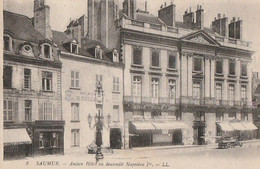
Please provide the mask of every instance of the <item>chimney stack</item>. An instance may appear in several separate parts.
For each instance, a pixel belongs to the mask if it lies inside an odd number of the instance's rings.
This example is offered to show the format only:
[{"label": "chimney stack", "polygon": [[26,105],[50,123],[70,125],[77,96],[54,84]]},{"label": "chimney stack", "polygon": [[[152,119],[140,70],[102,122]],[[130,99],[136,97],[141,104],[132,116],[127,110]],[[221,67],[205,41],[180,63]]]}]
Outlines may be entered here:
[{"label": "chimney stack", "polygon": [[176,8],[175,4],[172,3],[168,6],[162,7],[158,12],[158,17],[165,23],[169,26],[171,26],[175,27],[176,17]]},{"label": "chimney stack", "polygon": [[191,29],[193,29],[195,23],[194,22],[194,12],[191,11],[191,6],[189,9],[189,13],[188,10],[186,10],[183,16],[183,21],[185,25],[186,25]]},{"label": "chimney stack", "polygon": [[128,17],[132,19],[136,19],[136,0],[125,0],[123,3],[123,11]]},{"label": "chimney stack", "polygon": [[33,23],[36,30],[42,34],[46,39],[52,39],[52,31],[50,25],[50,7],[47,5],[45,5],[45,0],[34,0],[34,23]]},{"label": "chimney stack", "polygon": [[217,33],[222,36],[227,37],[228,37],[228,19],[229,18],[225,17],[225,13],[222,18],[221,15],[221,13],[220,15],[219,13],[216,20],[216,16],[213,22],[212,23],[212,27],[213,31]]},{"label": "chimney stack", "polygon": [[204,29],[204,9],[202,9],[202,6],[198,5],[197,4],[196,19],[196,28],[199,29]]},{"label": "chimney stack", "polygon": [[238,39],[242,40],[242,20],[241,20],[238,18],[237,22],[235,17],[234,16],[230,24],[229,25],[229,37],[232,38]]},{"label": "chimney stack", "polygon": [[146,0],[145,2],[145,9],[146,13],[148,10],[148,4]]}]

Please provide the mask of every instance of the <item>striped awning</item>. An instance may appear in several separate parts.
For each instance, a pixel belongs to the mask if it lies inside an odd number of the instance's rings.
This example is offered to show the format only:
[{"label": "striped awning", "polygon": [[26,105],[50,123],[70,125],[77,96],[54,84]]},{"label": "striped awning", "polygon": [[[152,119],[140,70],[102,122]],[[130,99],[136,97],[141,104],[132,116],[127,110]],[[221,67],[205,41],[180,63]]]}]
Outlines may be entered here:
[{"label": "striped awning", "polygon": [[221,129],[221,130],[226,131],[234,131],[234,129],[229,125],[230,124],[225,122],[221,122],[216,124],[219,125]]},{"label": "striped awning", "polygon": [[242,124],[246,129],[247,130],[257,130],[258,129],[253,123],[249,122],[241,122]]},{"label": "striped awning", "polygon": [[17,128],[15,129],[4,129],[3,134],[3,142],[5,146],[10,145],[16,145],[27,144],[31,144],[32,142],[25,128]]},{"label": "striped awning", "polygon": [[243,131],[247,129],[245,128],[244,125],[243,126],[241,122],[235,122],[233,123],[229,123],[232,128],[234,128],[234,130]]},{"label": "striped awning", "polygon": [[156,129],[163,130],[168,129],[166,130],[177,129],[181,129],[188,128],[188,127],[185,123],[176,121],[177,122],[171,122],[161,123],[157,122],[159,123],[153,123]]},{"label": "striped awning", "polygon": [[155,126],[150,122],[132,122],[133,125],[136,130],[155,130]]}]

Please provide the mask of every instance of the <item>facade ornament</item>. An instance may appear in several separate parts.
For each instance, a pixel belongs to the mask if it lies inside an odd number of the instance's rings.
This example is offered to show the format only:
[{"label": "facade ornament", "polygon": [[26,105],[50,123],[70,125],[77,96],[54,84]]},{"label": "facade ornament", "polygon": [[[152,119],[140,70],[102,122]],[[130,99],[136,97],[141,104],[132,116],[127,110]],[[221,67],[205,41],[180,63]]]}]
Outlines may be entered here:
[{"label": "facade ornament", "polygon": [[189,40],[192,42],[200,43],[205,44],[211,44],[206,40],[200,35],[199,35]]}]

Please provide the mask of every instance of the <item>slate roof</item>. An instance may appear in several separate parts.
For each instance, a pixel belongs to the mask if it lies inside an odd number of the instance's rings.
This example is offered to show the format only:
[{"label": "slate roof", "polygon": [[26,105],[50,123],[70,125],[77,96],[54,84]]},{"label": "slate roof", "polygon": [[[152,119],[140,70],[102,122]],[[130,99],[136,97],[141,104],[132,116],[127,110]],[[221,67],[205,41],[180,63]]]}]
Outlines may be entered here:
[{"label": "slate roof", "polygon": [[[94,56],[93,51],[96,46],[100,46],[100,48],[104,51],[103,54],[103,60],[111,61],[105,54],[107,50],[105,46],[99,41],[97,40],[93,40],[86,38],[82,38],[81,41],[81,48],[79,48],[79,54],[87,57],[91,57],[94,58]],[[63,32],[53,30],[52,32],[53,34],[53,40],[57,45],[60,50],[65,52],[69,52],[64,46],[64,44],[73,40],[67,34]]]},{"label": "slate roof", "polygon": [[259,95],[260,93],[260,85],[259,83],[256,89],[255,88],[254,94]]},{"label": "slate roof", "polygon": [[162,25],[163,23],[159,18],[151,14],[144,12],[137,12],[136,15],[137,18],[135,19],[139,21],[155,24],[159,24]]},{"label": "slate roof", "polygon": [[8,11],[4,11],[3,15],[4,27],[4,31],[12,32],[11,33],[13,38],[31,42],[37,43],[41,40],[43,40],[45,39],[33,26],[31,21],[27,16],[10,12]]}]

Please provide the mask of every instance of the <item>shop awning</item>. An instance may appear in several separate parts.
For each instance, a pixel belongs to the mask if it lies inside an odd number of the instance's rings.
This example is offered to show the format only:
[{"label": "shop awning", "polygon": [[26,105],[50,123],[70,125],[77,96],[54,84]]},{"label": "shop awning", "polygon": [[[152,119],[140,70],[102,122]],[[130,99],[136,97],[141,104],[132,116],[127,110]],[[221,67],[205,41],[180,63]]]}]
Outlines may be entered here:
[{"label": "shop awning", "polygon": [[3,141],[5,146],[8,145],[14,145],[27,144],[31,144],[32,142],[25,128],[20,128],[18,129],[4,129],[3,134]]},{"label": "shop awning", "polygon": [[243,123],[240,122],[236,122],[232,123],[228,123],[232,126],[230,127],[233,127],[235,131],[236,130],[243,131],[247,129],[241,124]]},{"label": "shop awning", "polygon": [[253,123],[249,122],[242,122],[242,124],[246,129],[247,130],[257,130],[258,129]]},{"label": "shop awning", "polygon": [[159,130],[157,129],[164,130],[177,129],[181,129],[188,128],[188,127],[185,123],[181,122],[171,122],[161,123],[157,122],[159,123],[153,123],[156,129]]},{"label": "shop awning", "polygon": [[134,122],[132,123],[135,129],[138,130],[155,130],[155,126],[150,122]]},{"label": "shop awning", "polygon": [[234,131],[234,129],[228,124],[230,123],[221,122],[220,123],[216,123],[220,126],[221,130],[226,131]]}]

